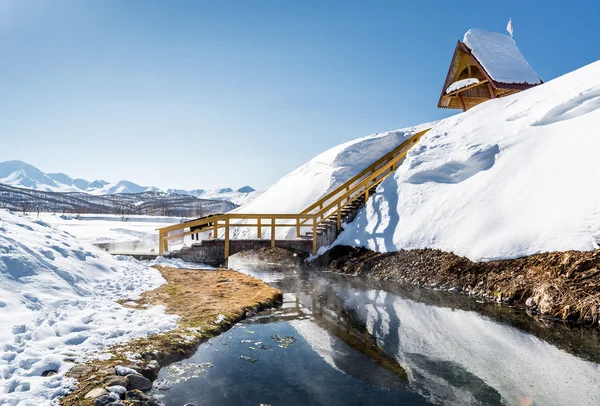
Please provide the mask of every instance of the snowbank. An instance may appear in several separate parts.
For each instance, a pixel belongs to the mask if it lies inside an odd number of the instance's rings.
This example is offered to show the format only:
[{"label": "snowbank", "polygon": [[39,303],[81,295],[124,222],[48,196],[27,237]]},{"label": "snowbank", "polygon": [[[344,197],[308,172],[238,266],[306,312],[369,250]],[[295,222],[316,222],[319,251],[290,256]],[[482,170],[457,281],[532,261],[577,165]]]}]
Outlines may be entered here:
[{"label": "snowbank", "polygon": [[437,248],[478,260],[506,259],[553,251],[576,250],[586,251],[596,249],[600,240],[600,171],[597,166],[600,147],[600,62],[596,62],[549,82],[510,97],[488,101],[466,112],[441,121],[410,151],[403,165],[380,185],[377,192],[335,243],[364,247],[383,252],[426,247]]},{"label": "snowbank", "polygon": [[[432,126],[432,122],[421,125],[383,133],[375,134],[341,144],[322,153],[284,177],[253,201],[233,211],[240,213],[265,213],[292,214],[299,213],[307,207],[328,193],[354,176],[418,132]],[[256,229],[234,229],[238,234],[240,238],[256,238]],[[289,232],[287,228],[277,229],[277,238],[285,238]]]},{"label": "snowbank", "polygon": [[486,71],[495,81],[504,83],[533,84],[538,84],[542,81],[525,59],[521,53],[512,37],[501,34],[478,29],[471,29],[465,35],[463,41],[467,46]]},{"label": "snowbank", "polygon": [[[0,405],[44,405],[65,392],[73,382],[63,376],[73,366],[72,359],[82,360],[93,355],[105,347],[137,337],[175,328],[176,317],[165,315],[162,307],[139,310],[127,309],[116,303],[117,299],[133,299],[144,291],[158,287],[165,282],[159,272],[140,262],[125,257],[115,258],[85,243],[81,243],[69,233],[56,229],[44,221],[32,219],[0,210],[0,377]],[[58,375],[42,377],[42,372],[57,369]]]},{"label": "snowbank", "polygon": [[175,217],[150,216],[134,215],[127,216],[127,221],[123,221],[122,216],[112,215],[80,215],[78,219],[72,218],[68,216],[48,213],[41,213],[40,218],[54,227],[74,235],[79,241],[106,246],[110,252],[123,253],[129,253],[140,252],[147,253],[158,250],[158,233],[156,229],[181,222],[179,218]]}]

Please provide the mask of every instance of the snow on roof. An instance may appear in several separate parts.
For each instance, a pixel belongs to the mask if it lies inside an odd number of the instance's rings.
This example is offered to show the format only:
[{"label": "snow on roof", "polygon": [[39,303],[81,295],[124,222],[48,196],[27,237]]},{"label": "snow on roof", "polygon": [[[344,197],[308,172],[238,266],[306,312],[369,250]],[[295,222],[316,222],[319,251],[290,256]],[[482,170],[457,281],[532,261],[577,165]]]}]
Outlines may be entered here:
[{"label": "snow on roof", "polygon": [[458,90],[480,82],[479,79],[475,78],[468,78],[454,82],[446,89],[445,94],[449,94]]},{"label": "snow on roof", "polygon": [[543,82],[527,62],[521,53],[512,37],[505,35],[478,29],[471,29],[465,35],[463,41],[493,80],[497,82],[521,84],[539,84]]}]

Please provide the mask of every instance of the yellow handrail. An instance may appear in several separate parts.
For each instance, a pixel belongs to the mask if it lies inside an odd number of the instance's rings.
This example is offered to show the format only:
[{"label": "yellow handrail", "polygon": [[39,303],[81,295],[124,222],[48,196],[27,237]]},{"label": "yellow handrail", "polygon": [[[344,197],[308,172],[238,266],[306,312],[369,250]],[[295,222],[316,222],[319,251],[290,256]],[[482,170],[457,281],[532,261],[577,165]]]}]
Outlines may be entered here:
[{"label": "yellow handrail", "polygon": [[[338,229],[341,227],[341,214],[343,209],[363,195],[367,201],[369,196],[369,190],[380,183],[396,169],[399,162],[404,158],[411,147],[418,142],[420,138],[431,129],[426,129],[414,135],[355,176],[328,194],[309,206],[299,214],[256,214],[230,213],[210,216],[157,229],[159,233],[159,253],[162,254],[168,250],[168,240],[202,232],[213,232],[213,238],[218,238],[218,233],[221,228],[225,228],[225,258],[229,257],[229,229],[236,227],[258,227],[258,237],[261,238],[263,227],[271,227],[271,245],[275,247],[275,227],[296,227],[296,237],[300,237],[301,227],[312,227],[312,250],[314,255],[317,250],[317,227],[332,216],[336,216]],[[195,230],[169,236],[168,232],[195,227]],[[256,223],[231,223],[233,219],[248,220],[256,220]],[[295,220],[295,222],[288,222],[277,224],[277,220]]]}]

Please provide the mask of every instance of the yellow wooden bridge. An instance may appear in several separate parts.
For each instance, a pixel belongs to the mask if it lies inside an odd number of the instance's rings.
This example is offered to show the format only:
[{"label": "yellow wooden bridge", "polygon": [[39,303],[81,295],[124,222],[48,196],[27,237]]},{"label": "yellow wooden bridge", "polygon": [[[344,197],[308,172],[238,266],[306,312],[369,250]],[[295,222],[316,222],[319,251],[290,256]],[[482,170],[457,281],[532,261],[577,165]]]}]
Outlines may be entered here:
[{"label": "yellow wooden bridge", "polygon": [[[310,243],[310,250],[314,255],[320,247],[334,241],[323,237],[327,236],[335,238],[340,231],[343,222],[352,218],[375,191],[376,187],[399,166],[410,148],[416,144],[429,128],[415,134],[400,145],[355,176],[297,214],[261,214],[229,213],[209,216],[158,229],[159,235],[159,253],[162,255],[169,250],[169,241],[194,234],[200,234],[203,243],[207,240],[216,240],[223,251],[222,258],[227,259],[231,255],[232,233],[233,228],[256,228],[258,240],[263,240],[263,233],[266,229],[272,246],[283,245],[284,241],[276,239],[276,229],[284,227],[290,229],[295,228],[295,239]],[[238,252],[251,244],[242,244],[235,250]]]}]

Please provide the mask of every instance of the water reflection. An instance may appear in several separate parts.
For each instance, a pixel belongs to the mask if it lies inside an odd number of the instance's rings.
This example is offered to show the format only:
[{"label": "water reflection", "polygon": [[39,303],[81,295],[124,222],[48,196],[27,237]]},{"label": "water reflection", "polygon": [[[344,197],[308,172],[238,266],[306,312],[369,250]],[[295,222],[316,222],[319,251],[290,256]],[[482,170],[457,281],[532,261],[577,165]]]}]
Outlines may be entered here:
[{"label": "water reflection", "polygon": [[[435,292],[404,292],[388,284],[382,286],[359,279],[330,274],[289,269],[280,272],[230,259],[230,267],[268,281],[285,292],[283,307],[266,313],[251,321],[256,326],[264,326],[266,334],[276,330],[280,335],[291,330],[301,339],[296,352],[284,353],[286,362],[297,363],[303,357],[311,367],[302,370],[303,380],[310,381],[310,389],[302,391],[297,388],[299,379],[293,382],[286,378],[295,367],[278,365],[259,360],[249,374],[264,374],[267,369],[279,371],[274,379],[267,379],[262,393],[273,389],[290,396],[271,396],[282,404],[394,404],[403,399],[404,404],[430,403],[446,405],[600,405],[600,365],[571,354],[523,330],[472,311],[473,299],[466,299],[463,310],[456,302],[455,295],[445,295],[451,305],[445,304],[444,293],[434,298]],[[562,341],[589,344],[584,357],[593,360],[600,360],[597,333],[590,330],[567,332],[559,330]],[[513,320],[522,327],[528,323],[524,318],[502,313],[503,318]],[[198,380],[203,389],[210,385],[212,370]],[[355,394],[345,396],[360,384],[361,399]],[[328,398],[329,388],[341,393],[339,397]],[[420,394],[420,400],[407,394],[407,385],[411,392]],[[225,363],[223,357],[208,361],[214,364]],[[193,395],[188,386],[188,400]],[[548,333],[555,340],[557,334]],[[489,311],[482,305],[480,311]]]}]

